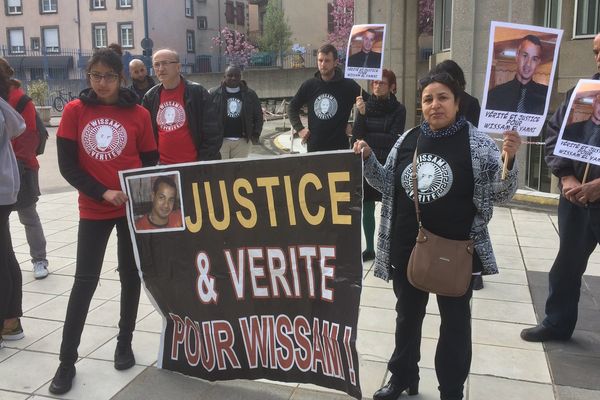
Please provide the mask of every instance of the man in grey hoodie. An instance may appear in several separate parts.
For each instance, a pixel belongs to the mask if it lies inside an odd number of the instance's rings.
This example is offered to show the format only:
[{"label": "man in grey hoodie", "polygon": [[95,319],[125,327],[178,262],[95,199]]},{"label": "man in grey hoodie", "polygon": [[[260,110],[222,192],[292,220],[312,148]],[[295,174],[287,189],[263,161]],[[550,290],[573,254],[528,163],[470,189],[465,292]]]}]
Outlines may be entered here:
[{"label": "man in grey hoodie", "polygon": [[[20,269],[13,250],[9,229],[8,221],[13,205],[16,201],[20,186],[18,165],[11,144],[11,139],[22,133],[26,127],[25,122],[18,112],[11,107],[7,102],[0,97],[0,254],[3,254],[0,258],[0,327],[4,326],[4,320],[18,318],[22,315],[22,278]],[[2,337],[0,337],[0,349],[2,346]]]}]

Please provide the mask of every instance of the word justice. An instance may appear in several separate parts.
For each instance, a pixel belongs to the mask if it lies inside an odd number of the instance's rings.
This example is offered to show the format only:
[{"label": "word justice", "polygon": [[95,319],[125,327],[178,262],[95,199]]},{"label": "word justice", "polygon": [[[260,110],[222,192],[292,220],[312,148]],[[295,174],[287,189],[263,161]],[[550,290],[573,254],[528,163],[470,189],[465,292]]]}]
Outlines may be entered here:
[{"label": "word justice", "polygon": [[[254,183],[244,178],[237,178],[232,182],[218,181],[218,190],[215,184],[207,181],[202,183],[195,182],[190,185],[193,198],[193,206],[186,206],[186,226],[189,232],[196,233],[202,229],[206,216],[214,230],[223,231],[230,227],[234,217],[242,228],[251,229],[257,225],[258,221],[268,217],[269,225],[275,228],[284,221],[291,226],[297,225],[297,218],[301,217],[309,224],[314,226],[319,225],[325,220],[326,210],[330,211],[331,221],[334,225],[352,225],[351,215],[340,214],[340,203],[350,203],[350,191],[338,191],[337,186],[350,181],[350,172],[331,172],[327,174],[325,185],[320,177],[313,173],[307,173],[301,176],[298,182],[293,182],[290,176],[257,177]],[[319,191],[326,191],[326,199],[320,202],[314,200]],[[285,215],[278,214],[278,210],[286,210]],[[212,194],[219,191],[218,197]],[[279,201],[285,204],[275,204]],[[265,214],[260,216],[259,211]]]}]

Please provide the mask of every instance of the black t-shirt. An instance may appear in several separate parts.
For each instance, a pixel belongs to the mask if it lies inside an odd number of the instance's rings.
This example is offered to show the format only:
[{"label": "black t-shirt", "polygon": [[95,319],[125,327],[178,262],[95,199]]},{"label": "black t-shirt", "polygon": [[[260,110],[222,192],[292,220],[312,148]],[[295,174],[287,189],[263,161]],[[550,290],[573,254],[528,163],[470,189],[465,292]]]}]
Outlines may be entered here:
[{"label": "black t-shirt", "polygon": [[241,92],[232,93],[225,92],[225,106],[224,137],[238,138],[243,136],[242,108],[243,106]]},{"label": "black t-shirt", "polygon": [[[418,141],[417,173],[418,179],[419,204],[423,227],[433,233],[449,239],[460,240],[468,240],[476,210],[473,200],[474,182],[468,131],[468,125],[455,134],[447,137],[431,138],[421,135]],[[414,246],[418,228],[414,203],[412,197],[413,191],[411,178],[413,153],[421,130],[407,136],[399,150],[395,175],[396,185],[394,218],[392,236],[392,264],[396,266],[405,265]]]}]

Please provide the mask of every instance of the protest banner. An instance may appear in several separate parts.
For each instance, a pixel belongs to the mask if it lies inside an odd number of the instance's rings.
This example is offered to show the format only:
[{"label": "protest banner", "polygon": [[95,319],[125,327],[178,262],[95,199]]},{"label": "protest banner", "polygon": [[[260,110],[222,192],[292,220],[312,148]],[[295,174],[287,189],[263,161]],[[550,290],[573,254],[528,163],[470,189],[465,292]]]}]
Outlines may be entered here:
[{"label": "protest banner", "polygon": [[362,166],[360,158],[348,150],[272,158],[233,160],[160,166],[120,172],[122,185],[130,200],[127,210],[137,264],[150,298],[163,316],[163,329],[157,367],[212,381],[236,379],[266,379],[290,382],[310,383],[343,391],[361,399],[356,341],[358,312],[362,282],[361,240]]},{"label": "protest banner", "polygon": [[492,21],[490,31],[490,36],[484,93],[478,128],[484,132],[497,133],[514,130],[524,136],[537,136],[542,129],[548,109],[563,30],[557,29]]},{"label": "protest banner", "polygon": [[593,164],[600,165],[600,81],[596,80],[583,79],[579,81],[570,99],[567,111],[568,117],[564,119],[554,151],[554,154],[562,157]]},{"label": "protest banner", "polygon": [[386,24],[365,24],[361,25],[353,25],[347,47],[345,70],[345,77],[352,79],[381,80],[384,55],[384,48]]}]

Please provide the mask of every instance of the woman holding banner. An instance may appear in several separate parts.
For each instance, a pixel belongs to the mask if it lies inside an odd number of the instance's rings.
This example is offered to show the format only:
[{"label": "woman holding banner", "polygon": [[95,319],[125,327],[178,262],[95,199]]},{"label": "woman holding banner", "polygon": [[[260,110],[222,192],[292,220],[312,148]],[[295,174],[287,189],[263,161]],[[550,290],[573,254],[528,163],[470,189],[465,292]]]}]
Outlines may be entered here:
[{"label": "woman holding banner", "polygon": [[[406,117],[406,109],[396,98],[394,94],[396,87],[396,76],[392,70],[382,69],[382,79],[371,81],[372,96],[365,102],[362,96],[357,97],[356,104],[358,110],[352,130],[353,140],[364,140],[369,144],[379,162],[384,163],[393,145],[404,130]],[[371,260],[375,258],[374,245],[375,223],[375,201],[381,201],[381,193],[373,188],[365,182],[363,186],[364,190],[363,199],[363,228],[367,244],[366,248],[362,255],[363,261]]]},{"label": "woman holding banner", "polygon": [[[423,227],[434,234],[451,240],[474,240],[473,273],[493,274],[498,272],[487,227],[493,211],[493,204],[510,199],[517,189],[517,169],[513,161],[520,144],[520,137],[514,132],[505,132],[502,148],[507,159],[509,172],[506,180],[501,180],[503,165],[498,148],[490,137],[480,132],[458,114],[461,86],[447,73],[431,74],[420,81],[424,120],[421,125],[406,132],[396,142],[383,166],[379,162],[367,142],[360,140],[354,144],[354,152],[362,154],[367,182],[382,193],[381,220],[375,264],[375,276],[387,280],[392,279],[394,291],[397,298],[396,311],[395,349],[388,363],[388,368],[392,374],[389,382],[374,394],[374,400],[396,399],[404,390],[413,395],[418,392],[421,331],[429,294],[412,286],[407,277],[407,264],[416,240],[418,225],[412,195],[411,175],[415,151],[418,182],[417,189]],[[441,320],[440,332],[435,358],[435,366],[442,400],[462,399],[464,384],[470,370],[471,356],[471,328],[470,301],[473,290],[469,287],[464,295],[459,297],[437,296]]]},{"label": "woman holding banner", "polygon": [[126,194],[120,190],[119,171],[155,164],[158,158],[149,112],[137,104],[137,96],[129,89],[121,88],[123,64],[120,57],[112,49],[100,49],[93,54],[88,63],[87,70],[88,83],[91,87],[81,92],[79,98],[67,104],[63,112],[57,135],[58,160],[61,173],[67,181],[79,191],[79,221],[75,278],[67,309],[60,352],[60,364],[48,390],[54,394],[63,394],[70,390],[76,371],[77,351],[91,300],[98,284],[108,240],[114,227],[117,231],[117,246],[118,268],[121,285],[121,306],[118,337],[113,366],[118,370],[130,369],[135,363],[131,342],[136,319],[140,292],[140,280],[134,258],[129,228],[125,213]]}]

